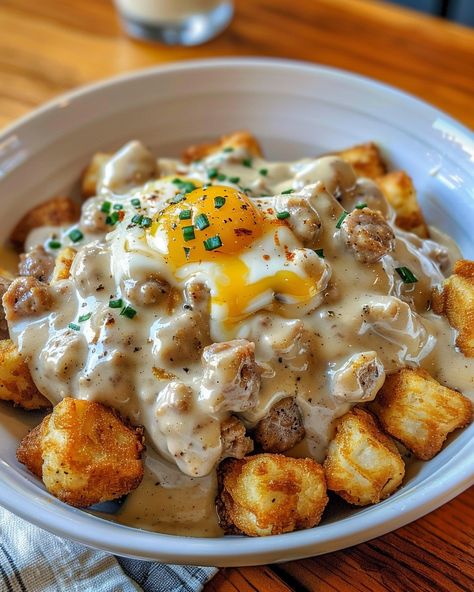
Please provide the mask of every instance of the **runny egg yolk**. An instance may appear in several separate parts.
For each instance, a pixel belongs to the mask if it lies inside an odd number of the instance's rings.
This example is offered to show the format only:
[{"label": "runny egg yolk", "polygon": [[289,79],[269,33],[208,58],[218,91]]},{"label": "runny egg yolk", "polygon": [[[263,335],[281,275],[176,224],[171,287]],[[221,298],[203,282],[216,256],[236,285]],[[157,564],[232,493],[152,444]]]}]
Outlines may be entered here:
[{"label": "runny egg yolk", "polygon": [[187,194],[184,200],[170,206],[162,212],[152,229],[153,234],[160,237],[160,243],[165,243],[166,257],[170,264],[176,269],[188,263],[219,260],[224,255],[234,255],[249,247],[256,239],[262,235],[265,219],[260,211],[245,194],[229,187],[221,186],[210,186],[206,188],[200,187]]},{"label": "runny egg yolk", "polygon": [[319,291],[318,285],[320,278],[303,277],[285,266],[278,270],[263,272],[262,277],[255,281],[249,281],[250,270],[248,264],[243,260],[244,252],[249,253],[259,239],[271,234],[279,250],[284,253],[279,243],[278,228],[287,225],[286,221],[280,220],[272,213],[266,215],[243,193],[226,186],[198,187],[186,195],[183,200],[166,208],[154,222],[151,232],[163,256],[175,271],[188,264],[203,262],[212,262],[216,269],[212,275],[211,306],[225,307],[218,315],[221,319],[231,323],[239,320],[261,308],[274,308],[276,312],[284,305],[274,300],[277,295],[280,302],[288,298],[293,302],[305,303],[310,301]]}]

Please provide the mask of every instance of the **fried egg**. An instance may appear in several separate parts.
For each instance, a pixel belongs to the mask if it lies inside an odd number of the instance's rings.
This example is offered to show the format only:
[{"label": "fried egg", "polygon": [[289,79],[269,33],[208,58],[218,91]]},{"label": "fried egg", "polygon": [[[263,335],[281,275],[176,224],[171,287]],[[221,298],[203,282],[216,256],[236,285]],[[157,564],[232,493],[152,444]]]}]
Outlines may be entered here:
[{"label": "fried egg", "polygon": [[113,273],[115,277],[136,277],[136,271],[160,273],[174,288],[182,289],[188,280],[192,279],[206,285],[210,292],[211,329],[215,338],[226,339],[235,334],[236,325],[258,311],[265,310],[291,318],[305,314],[319,305],[330,275],[329,267],[313,250],[304,248],[289,226],[289,212],[277,212],[275,208],[276,198],[251,198],[231,186],[199,186],[193,190],[170,199],[153,217],[153,222],[145,232],[141,229],[118,230],[120,247],[115,253]]},{"label": "fried egg", "polygon": [[288,212],[277,213],[272,207],[273,198],[251,199],[245,194],[227,186],[211,186],[196,188],[177,203],[170,205],[156,216],[147,236],[148,245],[164,260],[178,282],[182,284],[193,276],[207,285],[211,294],[211,319],[234,324],[260,309],[274,310],[282,314],[288,306],[297,305],[304,308],[316,305],[315,300],[327,283],[329,273],[326,265],[313,251],[303,248],[289,227],[287,220]]}]

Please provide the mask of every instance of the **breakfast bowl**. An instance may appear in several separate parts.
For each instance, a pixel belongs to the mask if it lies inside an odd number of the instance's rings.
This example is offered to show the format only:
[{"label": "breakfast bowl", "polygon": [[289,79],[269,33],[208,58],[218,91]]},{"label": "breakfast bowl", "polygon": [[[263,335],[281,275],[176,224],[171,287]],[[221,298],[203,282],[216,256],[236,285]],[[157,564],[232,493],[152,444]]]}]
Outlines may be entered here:
[{"label": "breakfast bowl", "polygon": [[[472,229],[474,222],[474,145],[471,133],[448,116],[421,101],[379,83],[337,70],[288,61],[252,59],[224,59],[181,63],[126,75],[62,96],[4,130],[0,136],[0,210],[4,221],[1,238],[4,243],[18,220],[33,206],[55,195],[77,195],[79,177],[94,153],[115,150],[134,137],[150,147],[157,157],[177,156],[187,146],[210,140],[237,129],[248,129],[260,140],[269,159],[288,160],[327,153],[370,140],[381,146],[389,163],[411,174],[427,221],[455,239],[465,258],[474,259]],[[318,527],[260,538],[233,536],[220,538],[165,534],[124,525],[109,519],[105,512],[88,512],[66,505],[51,495],[16,459],[17,444],[42,419],[38,413],[21,411],[3,403],[0,407],[0,504],[21,517],[57,535],[122,556],[173,563],[226,566],[252,565],[292,560],[338,550],[379,536],[418,518],[453,498],[473,483],[474,452],[472,447],[473,425],[450,436],[443,450],[428,462],[414,461],[408,467],[403,486],[395,494],[377,504],[357,509],[333,503]]]}]

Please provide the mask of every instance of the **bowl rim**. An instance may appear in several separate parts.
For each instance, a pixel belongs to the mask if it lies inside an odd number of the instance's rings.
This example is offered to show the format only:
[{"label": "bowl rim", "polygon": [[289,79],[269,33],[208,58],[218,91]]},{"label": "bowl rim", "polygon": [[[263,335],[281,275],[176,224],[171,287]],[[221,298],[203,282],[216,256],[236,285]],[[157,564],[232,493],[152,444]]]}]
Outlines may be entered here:
[{"label": "bowl rim", "polygon": [[[125,556],[176,563],[188,563],[204,565],[250,565],[295,559],[348,547],[372,539],[402,526],[428,513],[454,497],[474,483],[474,449],[465,443],[448,462],[405,493],[403,489],[395,496],[347,518],[311,529],[263,538],[233,537],[219,538],[197,538],[151,532],[107,521],[62,504],[43,490],[34,495],[23,493],[26,476],[0,458],[0,463],[3,485],[0,489],[0,504],[17,515],[44,529],[94,548]],[[151,67],[111,77],[79,88],[56,97],[4,128],[0,134],[0,144],[9,136],[16,133],[35,120],[40,120],[60,107],[105,89],[162,75],[167,72],[184,72],[197,69],[242,68],[298,69],[312,76],[318,75],[331,79],[344,80],[350,84],[388,94],[404,103],[449,121],[461,133],[471,135],[469,129],[438,109],[416,97],[381,82],[342,70],[300,61],[275,58],[219,58],[190,60]]]}]

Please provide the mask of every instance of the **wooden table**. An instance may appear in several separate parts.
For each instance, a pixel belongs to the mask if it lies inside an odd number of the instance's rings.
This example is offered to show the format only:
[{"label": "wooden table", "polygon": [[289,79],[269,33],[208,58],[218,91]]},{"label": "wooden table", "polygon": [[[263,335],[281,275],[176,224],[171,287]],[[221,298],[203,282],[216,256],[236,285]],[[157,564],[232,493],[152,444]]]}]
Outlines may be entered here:
[{"label": "wooden table", "polygon": [[[474,128],[474,34],[471,30],[384,4],[362,0],[237,0],[236,16],[230,28],[219,38],[199,48],[173,48],[133,41],[123,36],[109,0],[1,0],[0,8],[0,127],[61,92],[106,76],[159,63],[198,57],[238,55],[263,55],[302,59],[347,69],[393,84],[433,103],[468,125]],[[393,533],[351,549],[316,558],[267,567],[222,570],[206,588],[207,592],[369,590],[454,592],[474,589],[473,546],[474,532],[473,489],[425,517]]]}]

